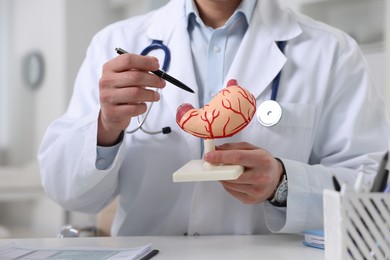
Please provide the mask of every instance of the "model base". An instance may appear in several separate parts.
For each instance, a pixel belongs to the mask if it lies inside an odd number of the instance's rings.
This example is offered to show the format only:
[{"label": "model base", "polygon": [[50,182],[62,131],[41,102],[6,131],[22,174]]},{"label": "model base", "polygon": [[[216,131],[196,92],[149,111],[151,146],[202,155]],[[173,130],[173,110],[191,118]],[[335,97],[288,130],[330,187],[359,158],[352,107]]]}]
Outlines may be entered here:
[{"label": "model base", "polygon": [[239,165],[212,165],[207,163],[203,160],[191,160],[173,174],[173,182],[186,182],[209,181],[234,180],[238,178],[244,171],[244,167]]}]

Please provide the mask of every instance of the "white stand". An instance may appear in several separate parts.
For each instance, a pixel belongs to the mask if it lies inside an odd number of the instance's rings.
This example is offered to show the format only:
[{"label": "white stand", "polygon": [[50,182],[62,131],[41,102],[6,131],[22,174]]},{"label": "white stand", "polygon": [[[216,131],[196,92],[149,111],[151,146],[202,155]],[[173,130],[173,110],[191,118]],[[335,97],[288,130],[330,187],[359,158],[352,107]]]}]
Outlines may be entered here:
[{"label": "white stand", "polygon": [[[182,182],[205,181],[233,180],[238,178],[242,174],[244,170],[243,166],[237,165],[213,165],[203,160],[191,160],[173,174],[173,182]],[[204,139],[204,153],[206,153],[215,150],[215,145],[213,139]]]},{"label": "white stand", "polygon": [[390,242],[390,233],[388,229],[390,217],[390,198],[388,193],[364,192],[356,192],[352,190],[348,190],[340,193],[335,191],[324,190],[324,220],[325,242],[325,259],[328,260],[338,259],[342,260],[359,259],[389,259],[390,253],[389,240]]}]

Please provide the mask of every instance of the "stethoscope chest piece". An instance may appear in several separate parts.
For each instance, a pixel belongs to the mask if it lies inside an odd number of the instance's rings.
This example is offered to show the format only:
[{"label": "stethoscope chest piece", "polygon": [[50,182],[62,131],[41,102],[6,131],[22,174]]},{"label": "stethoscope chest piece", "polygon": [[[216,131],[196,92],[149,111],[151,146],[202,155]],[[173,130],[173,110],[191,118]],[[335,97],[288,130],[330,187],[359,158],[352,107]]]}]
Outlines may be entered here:
[{"label": "stethoscope chest piece", "polygon": [[257,109],[257,118],[260,123],[264,126],[270,127],[276,124],[280,121],[282,114],[282,109],[278,102],[277,102],[273,100],[269,100],[262,102]]}]

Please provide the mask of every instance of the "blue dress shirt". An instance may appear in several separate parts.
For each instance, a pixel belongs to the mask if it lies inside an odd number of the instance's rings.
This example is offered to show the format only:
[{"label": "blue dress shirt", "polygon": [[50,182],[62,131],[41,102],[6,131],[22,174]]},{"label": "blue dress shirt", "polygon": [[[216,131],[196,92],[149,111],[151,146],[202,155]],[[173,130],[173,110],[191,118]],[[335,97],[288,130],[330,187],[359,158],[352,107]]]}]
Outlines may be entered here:
[{"label": "blue dress shirt", "polygon": [[202,21],[195,3],[193,0],[186,0],[186,12],[188,23],[188,29],[196,78],[199,89],[199,98],[200,106],[205,106],[224,86],[224,81],[233,60],[249,25],[257,1],[251,0],[243,0],[239,7],[235,11],[225,24],[224,26],[215,29],[205,25]]}]

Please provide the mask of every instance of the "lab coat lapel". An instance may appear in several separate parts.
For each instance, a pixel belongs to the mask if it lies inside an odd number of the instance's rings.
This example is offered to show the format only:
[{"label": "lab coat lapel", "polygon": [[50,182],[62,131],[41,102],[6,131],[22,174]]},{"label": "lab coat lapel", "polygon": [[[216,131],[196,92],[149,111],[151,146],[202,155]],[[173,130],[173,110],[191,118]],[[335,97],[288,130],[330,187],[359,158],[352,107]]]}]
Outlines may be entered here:
[{"label": "lab coat lapel", "polygon": [[[301,33],[299,26],[282,12],[275,0],[260,0],[253,15],[247,32],[239,48],[225,80],[236,79],[240,85],[246,88],[257,97],[265,90],[285,64],[287,59],[277,46],[275,41],[289,40]],[[226,193],[218,182],[200,182],[196,184],[192,204],[192,211],[189,226],[189,233],[212,234],[224,232],[229,233],[235,233],[237,229],[241,230],[253,230],[254,225],[260,226],[262,222],[263,224],[260,207],[263,205],[248,206],[241,203],[233,197]],[[234,216],[224,216],[225,208],[236,209]],[[247,220],[237,225],[237,218]],[[213,212],[213,217],[206,213]],[[270,12],[270,14],[262,14],[263,9],[265,13]]]},{"label": "lab coat lapel", "polygon": [[[175,25],[177,27],[172,34],[168,42],[168,45],[171,50],[171,65],[168,71],[170,75],[177,78],[196,92],[194,93],[199,93],[199,92],[194,71],[191,49],[190,48],[190,42],[186,26],[184,20]],[[190,93],[170,84],[164,90],[165,97],[171,107],[175,112],[178,106],[184,103],[191,103],[195,107],[197,107],[199,102],[197,94]]]},{"label": "lab coat lapel", "polygon": [[[159,21],[164,21],[162,29],[159,23],[155,22],[153,26],[149,29],[147,33],[151,40],[162,40],[164,44],[169,47],[171,54],[171,61],[167,73],[181,81],[192,89],[197,93],[199,92],[195,76],[189,37],[187,30],[187,23],[184,8],[184,1],[174,0],[167,4],[171,7],[161,9],[155,18]],[[184,103],[191,103],[196,109],[199,105],[198,95],[183,90],[175,86],[168,82],[166,82],[166,86],[161,93],[162,99],[170,109],[170,113],[175,119],[177,108]],[[194,157],[199,157],[200,153],[200,139],[191,135],[186,135],[186,140],[191,149]],[[177,10],[177,12],[172,14],[170,10]]]},{"label": "lab coat lapel", "polygon": [[282,69],[287,60],[286,56],[280,51],[276,43],[278,41],[287,41],[295,37],[301,33],[301,29],[298,25],[286,12],[282,11],[276,0],[261,0],[258,4],[253,14],[251,22],[234,59],[226,78],[226,82],[231,79],[236,79],[241,86],[247,88],[256,98],[266,89],[276,76]]}]

